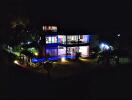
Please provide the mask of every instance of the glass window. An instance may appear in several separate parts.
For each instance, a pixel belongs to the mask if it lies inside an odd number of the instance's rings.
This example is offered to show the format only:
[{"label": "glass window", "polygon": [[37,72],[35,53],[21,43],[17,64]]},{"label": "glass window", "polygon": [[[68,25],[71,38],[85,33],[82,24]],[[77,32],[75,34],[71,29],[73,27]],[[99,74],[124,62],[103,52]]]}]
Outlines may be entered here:
[{"label": "glass window", "polygon": [[89,46],[79,46],[79,52],[81,53],[81,57],[88,57],[89,55]]},{"label": "glass window", "polygon": [[66,55],[66,47],[60,46],[58,46],[58,54],[59,56],[63,56]]},{"label": "glass window", "polygon": [[66,44],[66,36],[64,35],[58,35],[58,43],[65,44]]},{"label": "glass window", "polygon": [[49,47],[51,48],[46,48],[46,55],[50,56],[48,57],[53,56],[57,56],[57,48],[55,48]]},{"label": "glass window", "polygon": [[78,47],[68,47],[67,50],[67,54],[70,55],[75,56],[76,54],[77,51],[78,53]]},{"label": "glass window", "polygon": [[78,42],[78,35],[68,35],[67,38],[67,44],[77,44]]},{"label": "glass window", "polygon": [[89,35],[79,35],[79,41],[80,45],[82,43],[89,43]]},{"label": "glass window", "polygon": [[52,39],[52,43],[57,43],[57,36],[53,36]]},{"label": "glass window", "polygon": [[51,37],[46,37],[46,44],[51,43],[53,42],[50,40],[52,40]]},{"label": "glass window", "polygon": [[57,43],[57,36],[46,36],[46,44],[53,43]]}]

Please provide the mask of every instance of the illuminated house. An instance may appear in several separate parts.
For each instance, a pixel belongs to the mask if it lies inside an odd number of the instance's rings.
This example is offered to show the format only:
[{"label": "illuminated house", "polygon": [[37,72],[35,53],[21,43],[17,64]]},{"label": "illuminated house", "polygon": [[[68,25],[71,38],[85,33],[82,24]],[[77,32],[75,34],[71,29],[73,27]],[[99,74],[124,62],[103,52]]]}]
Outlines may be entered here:
[{"label": "illuminated house", "polygon": [[[81,55],[81,57],[89,57],[90,44],[91,38],[93,36],[86,34],[71,34],[61,33],[57,32],[57,27],[55,26],[43,26],[43,33],[40,37],[39,41],[38,41],[42,46],[43,48],[44,56],[49,57],[55,57],[62,58],[60,57],[74,58],[77,52],[79,52]],[[44,41],[42,42],[40,43],[40,41]]]}]

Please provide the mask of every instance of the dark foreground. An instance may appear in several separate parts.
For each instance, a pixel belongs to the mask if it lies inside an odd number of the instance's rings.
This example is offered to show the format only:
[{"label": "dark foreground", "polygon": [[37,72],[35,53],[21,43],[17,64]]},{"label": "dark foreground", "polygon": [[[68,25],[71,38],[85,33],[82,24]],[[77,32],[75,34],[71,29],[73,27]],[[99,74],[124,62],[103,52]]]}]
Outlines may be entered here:
[{"label": "dark foreground", "polygon": [[119,99],[124,98],[122,99],[132,98],[132,69],[131,64],[120,65],[115,67],[106,68],[107,66],[104,66],[105,68],[103,68],[99,66],[89,72],[85,73],[85,71],[75,76],[66,78],[65,79],[51,80],[39,74],[34,73],[28,70],[25,70],[18,67],[13,66],[9,66],[9,63],[8,63],[2,59],[2,62],[6,64],[1,66],[1,82],[0,86],[1,98],[9,98],[23,99],[27,98],[38,99],[38,98],[45,99],[62,99],[60,100],[69,99],[82,99],[80,100],[87,99]]},{"label": "dark foreground", "polygon": [[71,77],[65,79],[53,80],[49,80],[46,78],[38,74],[32,73],[34,72],[29,72],[29,71],[13,67],[9,68],[8,78],[8,82],[6,90],[7,90],[5,96],[7,96],[2,98],[35,98],[54,99],[82,99],[109,98],[132,98],[132,79],[131,81],[132,73],[132,69],[131,65],[120,65],[115,68],[105,69],[101,69],[99,68],[92,71],[88,73],[83,73],[79,75]]}]

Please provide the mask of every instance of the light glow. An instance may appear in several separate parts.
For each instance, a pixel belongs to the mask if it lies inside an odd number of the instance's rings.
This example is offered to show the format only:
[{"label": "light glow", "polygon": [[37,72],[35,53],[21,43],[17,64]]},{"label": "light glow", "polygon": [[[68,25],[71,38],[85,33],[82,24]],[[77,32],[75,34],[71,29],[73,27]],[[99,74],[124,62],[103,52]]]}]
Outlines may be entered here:
[{"label": "light glow", "polygon": [[111,48],[106,44],[102,43],[100,46],[100,49],[103,50],[109,50]]},{"label": "light glow", "polygon": [[61,62],[66,62],[66,61],[65,57],[62,57],[61,60]]},{"label": "light glow", "polygon": [[46,31],[50,31],[57,32],[57,26],[43,26],[43,30]]},{"label": "light glow", "polygon": [[14,63],[18,65],[19,65],[18,60],[14,60]]},{"label": "light glow", "polygon": [[89,62],[89,60],[88,59],[80,58],[78,59],[84,62]]},{"label": "light glow", "polygon": [[116,35],[119,37],[120,37],[120,34]]},{"label": "light glow", "polygon": [[38,56],[38,53],[36,52],[33,54],[36,56]]},{"label": "light glow", "polygon": [[28,41],[27,44],[30,44],[32,42]]},{"label": "light glow", "polygon": [[79,52],[81,53],[81,57],[88,57],[89,55],[89,46],[79,46]]}]

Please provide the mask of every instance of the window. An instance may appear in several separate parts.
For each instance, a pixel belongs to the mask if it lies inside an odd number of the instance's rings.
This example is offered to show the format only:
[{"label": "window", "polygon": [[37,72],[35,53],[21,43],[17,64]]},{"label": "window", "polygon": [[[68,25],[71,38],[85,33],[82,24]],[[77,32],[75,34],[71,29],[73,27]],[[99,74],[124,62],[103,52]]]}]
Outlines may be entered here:
[{"label": "window", "polygon": [[89,46],[79,46],[79,52],[81,53],[81,57],[88,57],[89,55]]},{"label": "window", "polygon": [[67,50],[67,54],[70,55],[75,56],[76,54],[77,51],[78,53],[78,47],[68,47]]},{"label": "window", "polygon": [[47,47],[46,50],[46,55],[50,56],[48,57],[53,56],[57,56],[57,48],[51,47]]},{"label": "window", "polygon": [[53,43],[57,43],[57,36],[46,36],[46,44]]},{"label": "window", "polygon": [[50,40],[52,40],[51,37],[46,37],[46,44],[51,43],[53,42]]},{"label": "window", "polygon": [[60,46],[58,46],[58,54],[59,56],[63,56],[66,55],[66,47]]},{"label": "window", "polygon": [[58,35],[58,43],[65,44],[66,44],[66,36],[64,35]]},{"label": "window", "polygon": [[67,38],[67,43],[70,44],[77,44],[78,42],[78,35],[68,35]]},{"label": "window", "polygon": [[79,35],[79,41],[80,45],[82,43],[89,43],[89,35]]}]

